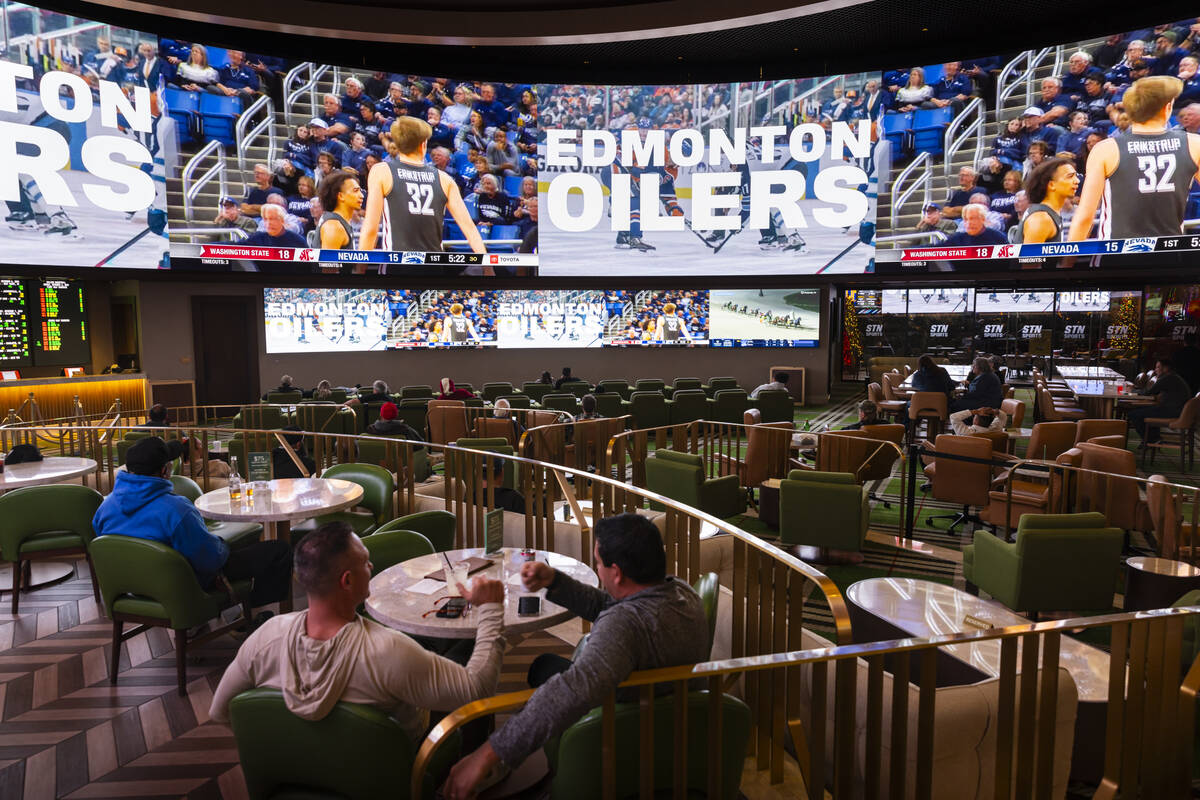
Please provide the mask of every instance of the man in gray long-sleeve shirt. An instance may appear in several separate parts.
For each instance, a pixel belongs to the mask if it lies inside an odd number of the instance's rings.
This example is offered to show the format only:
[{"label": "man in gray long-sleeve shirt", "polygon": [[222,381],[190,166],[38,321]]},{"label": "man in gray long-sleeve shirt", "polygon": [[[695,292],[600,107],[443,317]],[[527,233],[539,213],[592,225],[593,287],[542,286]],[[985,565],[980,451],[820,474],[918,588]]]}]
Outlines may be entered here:
[{"label": "man in gray long-sleeve shirt", "polygon": [[[525,758],[604,701],[605,697],[634,671],[707,661],[710,653],[708,626],[702,603],[693,589],[680,579],[666,576],[664,544],[656,527],[646,518],[633,513],[601,519],[595,529],[595,562],[603,591],[584,585],[540,562],[523,564],[522,576],[526,589],[534,591],[548,586],[547,598],[594,623],[586,645],[575,661],[543,655],[530,667],[530,685],[545,680],[525,706],[483,745],[455,765],[442,791],[448,799],[466,798],[499,762],[515,769]],[[619,692],[618,701],[637,699],[635,694],[626,698]]]}]

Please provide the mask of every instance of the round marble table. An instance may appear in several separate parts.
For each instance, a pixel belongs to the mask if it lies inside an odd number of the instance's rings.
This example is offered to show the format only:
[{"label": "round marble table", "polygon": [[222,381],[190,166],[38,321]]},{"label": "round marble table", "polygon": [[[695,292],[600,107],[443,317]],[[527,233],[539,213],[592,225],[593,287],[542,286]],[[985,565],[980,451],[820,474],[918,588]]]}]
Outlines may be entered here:
[{"label": "round marble table", "polygon": [[[57,457],[46,457],[42,461],[5,465],[4,470],[0,475],[0,493],[24,487],[54,484],[82,477],[95,472],[98,468],[97,461],[86,458],[61,456]],[[52,560],[27,561],[29,571],[22,580],[23,590],[32,589],[67,578],[74,573],[74,563]],[[0,569],[0,591],[9,591],[13,581],[12,565],[2,565]]]},{"label": "round marble table", "polygon": [[231,500],[227,487],[207,492],[195,501],[195,506],[203,517],[214,520],[263,523],[265,537],[269,539],[286,536],[290,528],[290,523],[351,508],[358,504],[363,495],[362,487],[352,482],[338,479],[302,478],[298,479],[278,479],[267,482],[267,491],[258,490],[252,499]]},{"label": "round marble table", "polygon": [[[373,578],[370,585],[371,594],[365,603],[372,617],[383,624],[412,635],[450,639],[472,639],[476,632],[476,615],[473,608],[457,619],[438,618],[433,611],[443,603],[439,600],[447,594],[444,581],[425,581],[425,576],[446,566],[442,552],[411,559],[386,569]],[[506,547],[501,554],[485,556],[483,548],[446,551],[445,556],[453,563],[473,557],[490,558],[494,564],[469,576],[471,580],[479,576],[506,581],[504,627],[505,633],[527,633],[551,627],[568,620],[575,615],[563,607],[545,600],[545,589],[535,592],[525,592],[520,579],[520,550]],[[547,562],[555,569],[589,586],[599,587],[598,578],[593,570],[576,559],[539,550],[535,560]],[[518,597],[534,595],[542,598],[540,614],[533,616],[517,616]],[[421,592],[423,588],[434,589],[428,593]]]}]

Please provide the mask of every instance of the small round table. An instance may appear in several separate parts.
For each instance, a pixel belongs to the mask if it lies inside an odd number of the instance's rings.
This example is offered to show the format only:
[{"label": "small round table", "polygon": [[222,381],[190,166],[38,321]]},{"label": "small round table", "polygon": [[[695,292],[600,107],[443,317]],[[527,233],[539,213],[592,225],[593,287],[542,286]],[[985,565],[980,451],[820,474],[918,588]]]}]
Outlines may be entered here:
[{"label": "small round table", "polygon": [[[470,608],[462,617],[454,619],[440,618],[431,612],[442,605],[440,599],[448,595],[443,581],[424,583],[426,575],[446,567],[442,552],[418,557],[395,565],[379,573],[370,582],[371,595],[365,603],[372,617],[385,625],[412,635],[448,639],[474,639],[476,632],[476,616]],[[454,563],[473,557],[487,558],[493,561],[493,565],[471,574],[469,581],[479,576],[497,580],[506,579],[504,629],[506,633],[527,633],[551,627],[568,620],[575,615],[565,608],[545,599],[545,590],[526,592],[520,584],[520,550],[505,547],[501,554],[487,556],[482,548],[446,551],[445,557]],[[548,562],[553,568],[589,586],[599,587],[599,579],[593,570],[576,559],[540,550],[535,552],[535,560]],[[536,595],[542,598],[540,613],[534,616],[517,616],[518,597]],[[429,593],[419,592],[423,588],[435,588]]]},{"label": "small round table", "polygon": [[1126,578],[1123,611],[1141,611],[1169,607],[1185,594],[1194,589],[1200,589],[1200,569],[1184,562],[1154,557],[1133,557],[1126,560]]},{"label": "small round table", "polygon": [[252,499],[231,501],[228,488],[212,490],[197,499],[195,505],[201,516],[213,520],[263,523],[265,538],[270,539],[287,537],[291,522],[303,520],[348,509],[358,504],[363,495],[362,487],[352,482],[338,479],[300,478],[296,479],[278,479],[267,482],[268,491],[257,491]]},{"label": "small round table", "polygon": [[[88,458],[59,456],[45,458],[41,461],[6,465],[0,476],[0,493],[24,487],[55,484],[82,477],[97,471],[98,465],[96,461]],[[63,561],[47,560],[27,561],[29,571],[22,581],[22,590],[29,590],[67,578],[74,573],[74,565]],[[9,591],[13,580],[12,565],[2,565],[0,569],[0,591]]]}]

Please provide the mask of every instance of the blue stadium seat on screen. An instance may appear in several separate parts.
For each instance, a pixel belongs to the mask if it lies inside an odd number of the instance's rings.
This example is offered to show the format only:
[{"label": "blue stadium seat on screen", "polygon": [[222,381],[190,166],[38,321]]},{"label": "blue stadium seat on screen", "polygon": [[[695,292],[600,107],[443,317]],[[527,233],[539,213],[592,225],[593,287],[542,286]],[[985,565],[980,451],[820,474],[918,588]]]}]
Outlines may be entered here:
[{"label": "blue stadium seat on screen", "polygon": [[[518,225],[494,225],[491,229],[488,240],[520,239]],[[510,244],[501,244],[493,245],[489,244],[487,248],[489,252],[504,252],[511,253],[516,252],[517,246]]]},{"label": "blue stadium seat on screen", "polygon": [[215,139],[228,146],[232,146],[236,143],[234,134],[236,121],[241,109],[241,101],[236,97],[230,97],[205,93],[200,96],[199,111],[203,121],[204,135],[206,139]]},{"label": "blue stadium seat on screen", "polygon": [[[443,240],[463,240],[466,238],[464,233],[460,227],[451,219],[447,217],[444,222]],[[447,247],[448,251],[453,252],[471,252],[470,246],[465,244],[460,244]]]},{"label": "blue stadium seat on screen", "polygon": [[[932,85],[938,82],[944,74],[943,64],[940,63],[923,67],[924,73],[925,84]],[[212,60],[210,56],[210,64]]]},{"label": "blue stadium seat on screen", "polygon": [[913,128],[914,118],[914,113],[895,113],[889,112],[882,117],[882,126],[885,136],[891,144],[894,154],[906,153],[910,150],[909,141],[909,131]]},{"label": "blue stadium seat on screen", "polygon": [[1200,190],[1196,189],[1194,183],[1192,190],[1189,194],[1185,209],[1185,219],[1193,219],[1200,218]]},{"label": "blue stadium seat on screen", "polygon": [[477,201],[474,195],[464,198],[464,204],[472,220],[478,221],[477,206]]},{"label": "blue stadium seat on screen", "polygon": [[522,176],[506,176],[504,179],[504,191],[511,197],[515,198],[519,196],[521,187],[522,180]]},{"label": "blue stadium seat on screen", "polygon": [[194,135],[199,129],[199,118],[200,96],[199,92],[188,92],[178,89],[169,87],[164,90],[164,100],[170,116],[176,123],[178,139],[180,143],[188,143],[194,140]]},{"label": "blue stadium seat on screen", "polygon": [[455,171],[461,174],[467,168],[471,166],[468,153],[464,152],[455,152],[452,157],[451,163]]},{"label": "blue stadium seat on screen", "polygon": [[206,45],[206,50],[208,63],[214,68],[218,70],[229,64],[228,49]]},{"label": "blue stadium seat on screen", "polygon": [[916,112],[913,127],[913,141],[912,148],[915,153],[927,152],[933,155],[941,155],[944,149],[943,134],[946,127],[953,117],[953,110],[949,107],[937,109],[921,109]]}]

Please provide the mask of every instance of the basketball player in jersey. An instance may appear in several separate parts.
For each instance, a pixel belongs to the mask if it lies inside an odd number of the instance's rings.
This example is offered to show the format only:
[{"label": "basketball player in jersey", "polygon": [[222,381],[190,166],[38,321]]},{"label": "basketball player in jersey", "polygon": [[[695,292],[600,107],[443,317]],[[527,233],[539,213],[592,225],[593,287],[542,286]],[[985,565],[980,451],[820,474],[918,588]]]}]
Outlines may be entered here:
[{"label": "basketball player in jersey", "polygon": [[655,328],[656,332],[655,341],[674,344],[682,340],[690,342],[690,338],[685,321],[676,314],[676,304],[668,302],[664,305],[663,312],[657,319]]},{"label": "basketball player in jersey", "polygon": [[1062,209],[1066,201],[1074,197],[1079,185],[1079,178],[1073,163],[1069,158],[1055,157],[1043,162],[1036,167],[1025,181],[1025,190],[1030,204],[1018,227],[1016,243],[1062,242]]},{"label": "basketball player in jersey", "polygon": [[[443,218],[447,209],[462,230],[473,252],[485,253],[483,241],[466,207],[457,184],[452,178],[424,160],[432,130],[428,123],[414,117],[401,116],[392,123],[390,135],[398,153],[389,161],[376,164],[368,174],[368,196],[359,245],[362,250],[375,249],[381,218],[383,223],[382,247],[392,251],[440,252],[442,247]],[[493,275],[494,271],[486,266],[481,274]]]},{"label": "basketball player in jersey", "polygon": [[[336,250],[353,249],[354,241],[350,221],[356,211],[362,206],[363,198],[361,187],[357,179],[350,173],[338,171],[327,176],[320,182],[319,195],[324,211],[318,222],[319,242],[321,249]],[[355,274],[365,274],[366,264],[353,264],[352,268]],[[337,263],[328,266],[338,267]]]},{"label": "basketball player in jersey", "polygon": [[464,308],[462,304],[455,302],[450,306],[450,314],[443,319],[442,326],[442,341],[457,344],[465,342],[478,342],[479,338],[476,332],[472,321],[463,315]]},{"label": "basketball player in jersey", "polygon": [[1082,193],[1071,224],[1068,241],[1081,241],[1088,238],[1097,206],[1102,200],[1098,239],[1180,235],[1189,190],[1200,163],[1200,136],[1166,128],[1175,100],[1182,92],[1182,81],[1172,76],[1154,76],[1137,79],[1124,94],[1123,105],[1133,124],[1124,133],[1096,144],[1088,158]]}]

